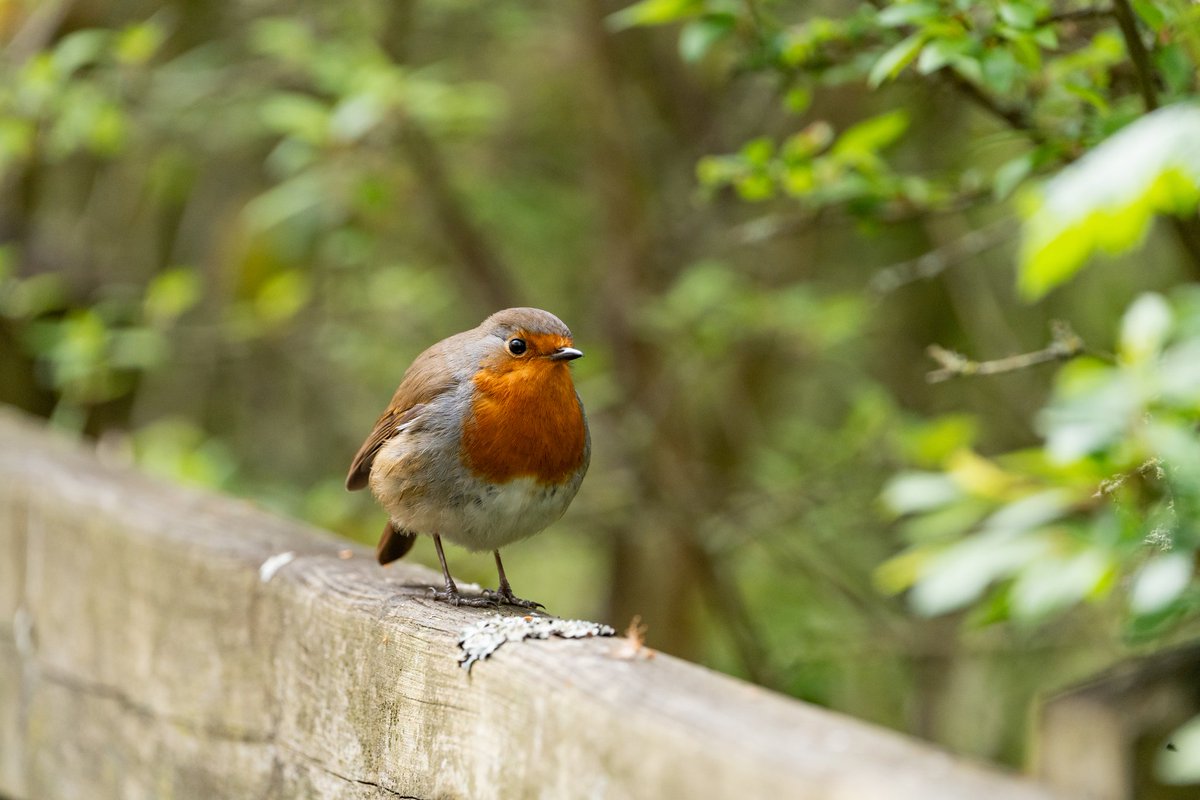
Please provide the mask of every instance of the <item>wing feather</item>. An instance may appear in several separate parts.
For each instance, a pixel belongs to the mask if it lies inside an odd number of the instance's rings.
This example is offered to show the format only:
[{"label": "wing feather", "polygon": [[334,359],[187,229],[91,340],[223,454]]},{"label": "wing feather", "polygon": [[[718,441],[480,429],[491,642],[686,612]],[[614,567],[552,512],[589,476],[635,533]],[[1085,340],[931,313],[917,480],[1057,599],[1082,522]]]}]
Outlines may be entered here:
[{"label": "wing feather", "polygon": [[407,370],[388,407],[378,419],[372,431],[359,449],[352,462],[346,480],[346,489],[353,491],[367,487],[372,463],[381,448],[406,424],[417,418],[431,401],[455,387],[458,382],[455,372],[447,356],[462,349],[460,338],[468,336],[470,331],[442,341],[422,353]]}]

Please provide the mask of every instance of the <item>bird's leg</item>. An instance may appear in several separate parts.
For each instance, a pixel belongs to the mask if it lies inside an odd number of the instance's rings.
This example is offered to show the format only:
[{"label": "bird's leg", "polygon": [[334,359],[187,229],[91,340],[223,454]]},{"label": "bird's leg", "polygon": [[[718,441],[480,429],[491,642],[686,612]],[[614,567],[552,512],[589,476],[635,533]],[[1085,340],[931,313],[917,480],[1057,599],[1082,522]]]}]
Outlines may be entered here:
[{"label": "bird's leg", "polygon": [[457,606],[461,605],[475,607],[494,607],[498,605],[498,601],[487,596],[475,597],[465,597],[459,594],[458,589],[449,572],[440,537],[436,533],[433,537],[445,581],[445,587],[443,591],[431,590],[434,599]]},{"label": "bird's leg", "polygon": [[499,603],[531,609],[543,609],[544,605],[536,602],[516,597],[513,593],[504,571],[499,551],[495,549],[494,553],[499,579],[499,586],[497,590],[484,590],[483,596]]}]

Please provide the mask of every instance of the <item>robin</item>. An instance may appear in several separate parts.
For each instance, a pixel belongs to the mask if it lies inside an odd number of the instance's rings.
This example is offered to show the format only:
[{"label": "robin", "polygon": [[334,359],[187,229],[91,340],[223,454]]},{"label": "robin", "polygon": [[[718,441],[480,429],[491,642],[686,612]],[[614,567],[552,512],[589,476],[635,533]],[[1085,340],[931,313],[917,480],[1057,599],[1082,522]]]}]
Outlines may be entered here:
[{"label": "robin", "polygon": [[[476,328],[444,339],[421,353],[408,368],[389,405],[354,458],[345,483],[351,492],[368,486],[389,515],[376,551],[380,565],[404,557],[419,535],[432,535],[446,583],[442,591],[432,590],[434,598],[454,605],[543,607],[514,595],[501,562],[499,548],[538,533],[560,517],[577,493],[590,461],[590,439],[583,407],[573,385],[568,363],[584,354],[573,346],[571,331],[556,316],[536,308],[510,308],[491,315]],[[448,570],[441,537],[474,551],[493,550],[500,586],[477,597],[461,596]]]}]

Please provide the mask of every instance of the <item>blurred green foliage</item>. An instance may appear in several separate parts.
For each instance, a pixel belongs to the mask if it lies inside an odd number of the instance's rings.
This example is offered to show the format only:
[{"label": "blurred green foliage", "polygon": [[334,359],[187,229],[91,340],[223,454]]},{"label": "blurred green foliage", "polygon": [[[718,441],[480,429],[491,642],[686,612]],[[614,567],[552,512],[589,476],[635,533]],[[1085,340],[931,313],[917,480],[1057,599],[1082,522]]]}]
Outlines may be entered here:
[{"label": "blurred green foliage", "polygon": [[947,434],[945,427],[934,427],[914,443],[937,456],[926,461],[944,471],[907,472],[891,480],[883,496],[892,512],[903,517],[902,534],[913,544],[879,570],[880,583],[893,592],[911,587],[913,604],[924,614],[946,613],[976,603],[995,585],[994,597],[976,607],[982,622],[1007,617],[1034,622],[1084,600],[1101,600],[1118,585],[1128,586],[1131,632],[1143,637],[1195,610],[1200,588],[1191,586],[1196,549],[1200,548],[1194,521],[1200,517],[1200,443],[1194,434],[1200,411],[1200,294],[1192,285],[1181,291],[1174,308],[1158,293],[1139,296],[1124,317],[1115,361],[1083,356],[1060,369],[1052,399],[1039,416],[1044,445],[987,459],[971,450],[969,436]]},{"label": "blurred green foliage", "polygon": [[[732,155],[705,157],[698,166],[699,181],[712,189],[732,186],[744,201],[764,201],[783,194],[811,215],[839,209],[872,226],[915,213],[940,214],[965,202],[1004,201],[1017,191],[1024,219],[1018,285],[1027,298],[1038,299],[1073,276],[1098,252],[1120,256],[1144,242],[1155,214],[1176,215],[1178,242],[1193,276],[1200,271],[1200,108],[1195,102],[1200,22],[1194,3],[1131,4],[1122,0],[1105,9],[1036,2],[875,2],[845,16],[783,21],[781,4],[643,1],[621,12],[620,24],[654,25],[685,21],[679,44],[685,59],[743,32],[735,48],[745,68],[776,74],[785,110],[804,115],[820,88],[860,83],[874,89],[909,76],[960,94],[1025,139],[1022,146],[990,165],[944,163],[934,179],[906,173],[894,153],[904,141],[912,112],[896,107],[837,129],[818,118],[783,139],[757,134]],[[1039,445],[986,457],[974,444],[981,424],[960,414],[912,427],[899,441],[903,453],[925,469],[900,472],[881,495],[908,547],[876,570],[877,585],[886,592],[906,592],[914,611],[931,616],[970,609],[967,624],[1040,623],[1088,602],[1123,620],[1126,642],[1153,641],[1197,619],[1200,500],[1200,295],[1188,283],[1167,298],[1152,292],[1136,298],[1122,316],[1114,357],[1094,350],[1060,368],[1053,393],[1035,419]],[[1118,588],[1123,597],[1115,612],[1111,597]],[[1052,176],[1036,187],[1027,185],[1038,175]]]},{"label": "blurred green foliage", "polygon": [[1022,247],[1020,269],[1021,288],[1030,296],[1039,297],[1071,276],[1096,252],[1122,253],[1143,241],[1155,214],[1175,214],[1185,218],[1196,216],[1200,193],[1200,105],[1181,104],[1154,112],[1126,127],[1049,181],[1041,191],[1031,191],[1027,200],[1025,237]]},{"label": "blurred green foliage", "polygon": [[[1167,43],[1146,55],[1140,32],[1129,42],[1120,2],[1109,13],[1083,8],[1058,10],[1046,2],[935,2],[916,0],[867,7],[844,19],[808,18],[794,26],[766,20],[767,11],[751,3],[743,26],[755,30],[742,52],[757,68],[776,71],[789,90],[784,105],[803,113],[816,86],[864,82],[871,88],[901,78],[908,69],[958,88],[1030,139],[1023,151],[984,177],[970,169],[950,170],[942,183],[902,176],[886,151],[905,136],[910,114],[902,108],[869,117],[838,132],[819,119],[777,144],[768,136],[753,137],[734,155],[702,159],[699,178],[707,187],[733,186],[744,200],[765,200],[780,190],[809,210],[844,208],[861,219],[881,221],[898,212],[941,210],[964,195],[986,191],[999,201],[1035,173],[1066,167],[1041,186],[1024,191],[1020,286],[1034,299],[1067,280],[1097,251],[1118,255],[1143,242],[1154,214],[1169,213],[1195,222],[1200,191],[1200,105],[1183,104],[1155,110],[1159,104],[1194,98],[1198,18],[1193,4],[1137,5],[1140,23]],[[980,619],[1039,619],[1084,600],[1100,600],[1125,572],[1136,572],[1129,589],[1135,627],[1176,618],[1197,605],[1189,587],[1199,541],[1190,532],[1200,514],[1189,498],[1200,493],[1195,436],[1200,399],[1195,366],[1200,345],[1188,332],[1200,325],[1200,309],[1192,291],[1183,293],[1176,311],[1157,293],[1140,296],[1124,315],[1114,364],[1086,357],[1062,368],[1050,404],[1038,415],[1044,447],[987,459],[970,449],[973,426],[931,425],[908,449],[940,454],[931,464],[945,471],[901,473],[883,491],[886,507],[905,520],[900,530],[913,545],[879,569],[879,582],[887,591],[909,590],[916,610],[938,615],[980,602],[986,589],[999,582],[1004,590],[978,608]],[[687,19],[687,29],[739,14],[729,3],[642,1],[616,15],[620,24],[659,24]],[[1064,45],[1059,34],[1064,21],[1095,16],[1105,24],[1085,41]],[[1122,85],[1119,73],[1132,67],[1141,83]],[[739,26],[721,24],[726,36]]]},{"label": "blurred green foliage", "polygon": [[[341,489],[347,463],[413,355],[506,304],[543,305],[567,320],[587,354],[575,371],[596,442],[592,473],[564,521],[505,559],[514,583],[559,613],[599,617],[620,627],[641,613],[653,645],[974,754],[1019,761],[1029,698],[1126,654],[1195,632],[1200,334],[1197,125],[1200,12],[1193,3],[902,2],[889,3],[698,0],[495,2],[230,3],[0,0],[0,397],[95,439],[104,452],[164,476],[225,490],[369,542],[383,521],[370,499]],[[1037,348],[1052,317],[1069,319],[1088,344],[1087,355],[1067,364],[927,386],[923,348],[937,340],[983,359]],[[491,580],[491,564],[455,552],[452,567],[469,579]]]}]

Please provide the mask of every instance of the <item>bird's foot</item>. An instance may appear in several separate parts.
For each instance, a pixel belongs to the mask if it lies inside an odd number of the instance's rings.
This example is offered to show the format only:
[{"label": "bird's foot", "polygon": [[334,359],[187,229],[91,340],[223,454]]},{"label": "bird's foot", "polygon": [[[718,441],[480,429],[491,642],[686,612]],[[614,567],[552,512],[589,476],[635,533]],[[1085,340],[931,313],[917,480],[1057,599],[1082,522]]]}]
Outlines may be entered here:
[{"label": "bird's foot", "polygon": [[496,605],[509,605],[534,610],[545,609],[544,605],[537,602],[520,598],[514,595],[509,587],[504,586],[497,590],[485,589],[482,594],[483,597],[493,601]]},{"label": "bird's foot", "polygon": [[485,592],[483,596],[465,596],[459,593],[457,588],[447,588],[443,590],[436,590],[431,587],[432,598],[436,601],[444,602],[456,606],[496,608],[500,603]]}]

